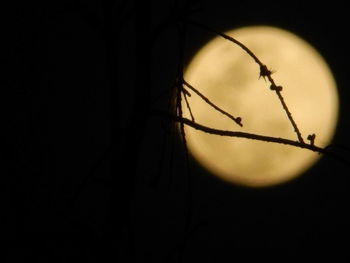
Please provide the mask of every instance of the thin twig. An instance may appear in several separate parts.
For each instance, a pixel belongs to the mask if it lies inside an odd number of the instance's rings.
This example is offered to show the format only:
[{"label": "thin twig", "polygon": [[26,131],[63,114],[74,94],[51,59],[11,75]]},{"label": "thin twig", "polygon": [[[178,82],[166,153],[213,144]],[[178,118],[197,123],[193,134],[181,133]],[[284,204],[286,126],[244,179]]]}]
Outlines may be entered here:
[{"label": "thin twig", "polygon": [[259,65],[260,71],[260,77],[264,77],[263,78],[267,77],[271,85],[271,89],[275,91],[278,97],[287,116],[293,127],[298,139],[300,143],[304,143],[301,133],[289,110],[281,93],[282,89],[278,89],[282,86],[277,86],[274,80],[271,75],[272,75],[272,72],[268,69],[266,65],[260,61],[256,55],[247,47],[243,44],[234,38],[218,31],[206,25],[197,22],[192,20],[188,20],[189,23],[204,29],[222,37],[225,39],[230,41],[237,45],[241,48]]},{"label": "thin twig", "polygon": [[185,101],[186,103],[187,108],[190,114],[191,118],[192,121],[195,122],[195,119],[191,109],[190,105],[188,101],[187,96],[188,91],[187,91],[184,89],[182,90],[187,92],[187,93],[183,92]]},{"label": "thin twig", "polygon": [[336,153],[332,152],[333,145],[327,146],[325,148],[319,147],[313,144],[308,144],[303,142],[295,141],[288,139],[278,137],[274,137],[262,135],[243,132],[236,131],[222,130],[209,127],[199,124],[188,119],[177,116],[161,110],[155,110],[151,112],[155,115],[164,117],[181,124],[187,125],[193,128],[209,134],[228,137],[232,137],[243,138],[247,139],[267,142],[272,143],[282,144],[297,147],[303,149],[310,150],[317,153],[326,155],[343,164],[350,167],[350,161]]},{"label": "thin twig", "polygon": [[177,116],[163,111],[157,110],[153,111],[154,115],[159,115],[170,119],[181,124],[184,124],[201,131],[207,133],[215,135],[230,137],[237,137],[255,140],[268,142],[288,145],[310,150],[316,152],[324,154],[326,151],[325,149],[311,144],[302,143],[298,141],[295,141],[288,139],[278,137],[274,137],[244,132],[236,131],[222,130],[208,127],[192,121],[189,119]]},{"label": "thin twig", "polygon": [[213,103],[206,97],[200,92],[186,81],[184,79],[183,81],[184,85],[185,85],[190,89],[193,91],[200,97],[208,104],[216,110],[225,115],[231,119],[235,122],[240,126],[242,127],[244,125],[240,122],[243,120],[239,117],[235,117],[225,111],[221,109]]},{"label": "thin twig", "polygon": [[275,91],[281,103],[283,108],[285,111],[288,117],[288,118],[292,125],[300,143],[304,143],[304,141],[302,137],[301,133],[296,123],[293,118],[291,113],[288,108],[282,95],[280,91],[278,90]]},{"label": "thin twig", "polygon": [[216,30],[206,25],[192,20],[188,20],[189,24],[192,24],[211,32],[224,38],[236,44],[240,47],[252,57],[255,61],[257,63],[260,65],[262,65],[263,64],[253,52],[243,44],[234,38]]}]

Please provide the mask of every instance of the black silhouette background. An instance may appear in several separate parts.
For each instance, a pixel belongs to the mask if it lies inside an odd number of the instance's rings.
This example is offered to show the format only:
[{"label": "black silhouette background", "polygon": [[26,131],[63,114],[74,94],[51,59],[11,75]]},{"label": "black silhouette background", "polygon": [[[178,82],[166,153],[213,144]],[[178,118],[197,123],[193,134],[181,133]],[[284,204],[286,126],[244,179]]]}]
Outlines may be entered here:
[{"label": "black silhouette background", "polygon": [[[151,108],[166,108],[168,92],[175,79],[179,55],[179,39],[174,20],[182,18],[183,10],[196,9],[188,17],[221,30],[247,25],[263,24],[281,27],[298,34],[318,49],[328,62],[335,75],[339,90],[341,111],[334,143],[345,147],[350,145],[348,119],[348,28],[349,4],[345,1],[322,2],[290,1],[264,1],[258,2],[218,0],[187,1],[161,1],[116,1],[113,5],[107,1],[55,1],[47,3],[1,3],[1,40],[2,44],[1,93],[3,142],[1,177],[1,238],[5,240],[6,262],[68,262],[126,262],[131,259],[135,262],[241,262],[275,258],[282,262],[292,259],[346,258],[348,253],[349,221],[348,205],[350,188],[348,174],[349,166],[327,157],[300,178],[287,184],[267,189],[251,190],[229,185],[211,176],[190,159],[190,187],[188,181],[185,155],[178,136],[170,133],[166,122],[150,114]],[[189,28],[184,60],[189,60],[199,46],[210,38],[211,34],[195,28]],[[348,151],[338,147],[336,151],[344,158],[348,158]],[[283,257],[277,256],[279,251],[283,251]]]}]

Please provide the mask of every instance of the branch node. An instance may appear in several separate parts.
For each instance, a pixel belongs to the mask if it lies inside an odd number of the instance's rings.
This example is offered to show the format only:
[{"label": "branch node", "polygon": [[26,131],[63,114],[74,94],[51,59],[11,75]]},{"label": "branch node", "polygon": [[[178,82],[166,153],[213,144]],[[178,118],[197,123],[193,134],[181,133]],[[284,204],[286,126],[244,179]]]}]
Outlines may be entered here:
[{"label": "branch node", "polygon": [[310,141],[310,145],[312,145],[313,147],[316,136],[316,134],[314,133],[309,135],[308,135],[307,139]]},{"label": "branch node", "polygon": [[259,80],[261,76],[262,77],[263,77],[265,81],[265,77],[269,78],[272,73],[273,72],[269,70],[266,65],[262,64],[260,64],[260,71]]},{"label": "branch node", "polygon": [[274,84],[271,84],[270,88],[271,90],[280,92],[284,89],[283,88],[282,86],[278,86],[273,83]]},{"label": "branch node", "polygon": [[236,123],[242,127],[244,125],[240,122],[242,122],[242,118],[240,117],[236,117]]},{"label": "branch node", "polygon": [[191,97],[191,95],[189,91],[183,87],[182,86],[182,91],[185,95],[186,96]]}]

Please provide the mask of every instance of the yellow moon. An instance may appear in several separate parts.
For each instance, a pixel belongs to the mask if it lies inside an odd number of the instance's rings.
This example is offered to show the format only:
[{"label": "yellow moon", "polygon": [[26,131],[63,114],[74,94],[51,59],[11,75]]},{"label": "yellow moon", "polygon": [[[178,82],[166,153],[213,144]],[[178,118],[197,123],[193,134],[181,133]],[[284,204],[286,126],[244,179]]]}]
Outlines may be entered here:
[{"label": "yellow moon", "polygon": [[[227,117],[216,111],[193,92],[188,99],[196,122],[209,127],[226,130],[234,130],[290,139],[297,141],[297,137],[289,121],[275,92],[271,91],[268,82],[259,77],[260,69],[251,57],[235,44],[218,36],[202,47],[189,63],[184,74],[184,79],[222,109],[231,114],[242,118],[243,127],[240,127]],[[233,37],[245,45],[270,69],[275,71],[272,76],[277,84],[283,86],[282,95],[306,143],[308,134],[316,133],[315,145],[323,147],[329,144],[334,134],[338,115],[338,93],[332,73],[322,56],[308,43],[289,31],[267,26],[250,26],[226,32],[226,34]],[[185,125],[185,131],[188,147],[194,158],[211,173],[228,182],[249,187],[265,187],[286,182],[300,175],[313,165],[320,158],[319,154],[296,147],[232,137],[224,137],[205,133]],[[183,99],[182,106],[185,118],[190,118],[189,111]]]}]

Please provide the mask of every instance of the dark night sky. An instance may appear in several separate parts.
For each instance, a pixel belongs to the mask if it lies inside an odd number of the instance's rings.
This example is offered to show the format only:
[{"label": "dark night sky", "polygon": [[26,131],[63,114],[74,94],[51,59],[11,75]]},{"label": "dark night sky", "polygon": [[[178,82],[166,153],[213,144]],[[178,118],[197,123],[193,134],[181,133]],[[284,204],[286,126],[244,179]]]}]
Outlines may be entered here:
[{"label": "dark night sky", "polygon": [[[131,221],[135,262],[178,262],[179,255],[183,255],[183,262],[246,262],[274,258],[283,262],[294,258],[299,259],[346,258],[348,251],[348,238],[350,231],[348,207],[350,183],[348,176],[349,167],[325,156],[316,166],[297,179],[287,184],[267,189],[253,190],[229,185],[213,177],[190,160],[192,189],[190,231],[185,244],[183,240],[188,204],[188,189],[185,158],[180,142],[177,138],[164,140],[164,123],[159,118],[143,113],[147,118],[145,122],[133,126],[133,110],[139,93],[149,87],[150,107],[164,107],[168,101],[165,96],[153,103],[155,97],[171,87],[176,75],[178,52],[176,27],[170,24],[155,41],[151,51],[147,46],[157,28],[172,12],[175,1],[154,1],[148,10],[127,2],[123,10],[123,1],[116,10],[117,32],[117,67],[114,76],[118,89],[111,89],[111,78],[108,74],[109,56],[101,30],[89,21],[107,21],[101,2],[90,0],[75,6],[80,1],[59,1],[44,5],[28,3],[23,6],[14,3],[1,7],[3,54],[1,85],[2,122],[4,131],[2,156],[5,162],[1,170],[2,179],[1,190],[2,196],[1,237],[7,241],[8,262],[25,262],[31,258],[38,262],[80,262],[107,262],[108,255],[121,253],[124,247],[111,242],[108,207],[115,206],[115,211],[122,211],[122,204],[129,198],[121,179],[116,181],[110,178],[128,178],[133,170],[136,175],[132,196]],[[338,85],[340,100],[340,116],[334,143],[346,147],[350,145],[348,118],[350,114],[347,63],[349,59],[347,34],[350,5],[345,1],[290,1],[263,1],[259,2],[216,0],[199,0],[193,5],[198,8],[191,18],[221,30],[247,25],[261,24],[281,27],[296,33],[317,48],[327,61],[335,76]],[[213,35],[190,27],[185,57],[186,61]],[[134,159],[123,163],[130,148],[128,139],[132,126],[140,143],[133,153]],[[336,150],[342,157],[349,159],[349,154],[344,150]],[[116,204],[110,198],[114,192],[120,193]],[[149,51],[145,57],[139,53],[140,46]],[[160,177],[156,184],[151,183],[158,173]],[[275,251],[284,251],[282,260]],[[147,65],[143,57],[150,59]],[[164,142],[167,147],[162,153]],[[147,20],[138,19],[141,15]]]}]

